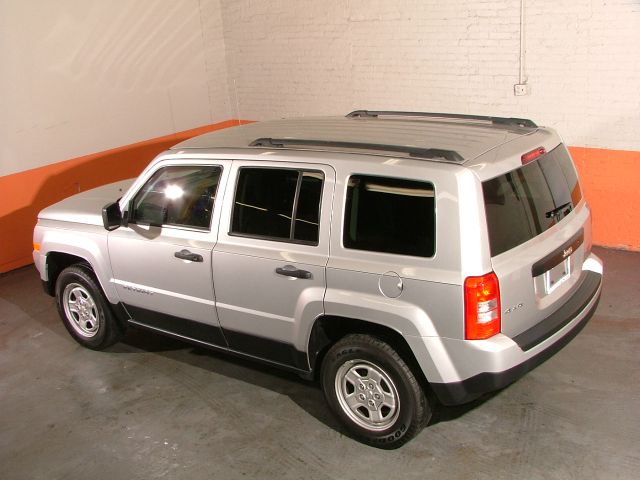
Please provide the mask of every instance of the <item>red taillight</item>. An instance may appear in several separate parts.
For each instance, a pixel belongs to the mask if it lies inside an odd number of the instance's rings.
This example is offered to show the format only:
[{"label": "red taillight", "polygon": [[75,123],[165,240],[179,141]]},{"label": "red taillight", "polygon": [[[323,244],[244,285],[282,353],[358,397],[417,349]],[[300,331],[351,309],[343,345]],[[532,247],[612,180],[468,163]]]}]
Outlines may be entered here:
[{"label": "red taillight", "polygon": [[533,161],[546,153],[546,151],[544,147],[539,147],[535,149],[522,155],[521,158],[522,165],[525,165]]},{"label": "red taillight", "polygon": [[468,340],[474,340],[487,339],[500,332],[501,326],[500,292],[498,279],[494,272],[478,277],[466,277],[464,284],[465,308],[465,338]]}]

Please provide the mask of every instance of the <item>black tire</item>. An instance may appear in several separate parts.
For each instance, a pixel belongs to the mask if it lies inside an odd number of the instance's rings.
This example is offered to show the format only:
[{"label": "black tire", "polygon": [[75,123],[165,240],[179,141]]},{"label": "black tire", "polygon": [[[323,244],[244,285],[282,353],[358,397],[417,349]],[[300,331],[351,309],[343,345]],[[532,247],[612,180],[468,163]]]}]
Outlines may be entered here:
[{"label": "black tire", "polygon": [[124,333],[121,326],[115,317],[91,269],[82,265],[74,265],[67,268],[60,273],[56,282],[56,300],[58,311],[67,330],[78,343],[90,349],[99,350],[107,348],[120,340]]},{"label": "black tire", "polygon": [[431,418],[432,410],[420,384],[407,364],[390,345],[373,336],[361,334],[353,334],[345,337],[332,346],[323,360],[321,378],[326,399],[330,407],[348,429],[359,439],[365,443],[379,448],[391,449],[399,447],[418,434]]}]

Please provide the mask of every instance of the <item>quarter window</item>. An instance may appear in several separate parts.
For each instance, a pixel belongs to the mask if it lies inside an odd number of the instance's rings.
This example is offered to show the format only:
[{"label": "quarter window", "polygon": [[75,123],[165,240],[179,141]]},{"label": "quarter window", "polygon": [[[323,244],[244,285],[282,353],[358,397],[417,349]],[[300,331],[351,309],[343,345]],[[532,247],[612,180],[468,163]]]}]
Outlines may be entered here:
[{"label": "quarter window", "polygon": [[324,176],[322,172],[269,168],[242,168],[239,173],[232,219],[231,234],[302,243],[317,244],[319,236],[319,224],[320,202]]},{"label": "quarter window", "polygon": [[392,178],[357,175],[351,177],[348,182],[343,241],[346,248],[425,257],[433,257],[435,250],[435,217],[434,188],[433,183]]},{"label": "quarter window", "polygon": [[222,168],[215,166],[169,166],[156,171],[136,195],[132,203],[132,215],[130,221],[134,223],[158,226],[174,226],[208,230],[210,225],[213,206]]}]

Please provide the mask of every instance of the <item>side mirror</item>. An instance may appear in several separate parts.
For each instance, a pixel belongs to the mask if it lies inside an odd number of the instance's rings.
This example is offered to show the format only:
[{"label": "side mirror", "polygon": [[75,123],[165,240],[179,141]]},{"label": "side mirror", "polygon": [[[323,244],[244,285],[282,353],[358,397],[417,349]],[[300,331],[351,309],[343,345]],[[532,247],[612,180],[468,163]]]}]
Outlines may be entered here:
[{"label": "side mirror", "polygon": [[102,210],[102,216],[104,228],[109,231],[115,230],[122,225],[122,213],[119,206],[118,202],[113,202],[104,206]]}]

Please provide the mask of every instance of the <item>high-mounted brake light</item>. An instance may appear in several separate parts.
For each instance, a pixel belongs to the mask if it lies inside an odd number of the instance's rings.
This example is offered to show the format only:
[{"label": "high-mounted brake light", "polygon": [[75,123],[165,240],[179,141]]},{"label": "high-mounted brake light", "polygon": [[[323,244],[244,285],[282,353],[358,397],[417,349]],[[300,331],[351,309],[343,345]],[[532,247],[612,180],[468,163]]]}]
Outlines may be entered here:
[{"label": "high-mounted brake light", "polygon": [[470,340],[478,340],[490,338],[501,331],[501,319],[500,292],[498,279],[495,273],[491,272],[485,275],[477,277],[466,277],[464,284],[465,310],[465,339]]},{"label": "high-mounted brake light", "polygon": [[522,155],[521,158],[522,165],[525,165],[535,160],[546,153],[546,151],[544,147],[539,147],[535,149]]}]

